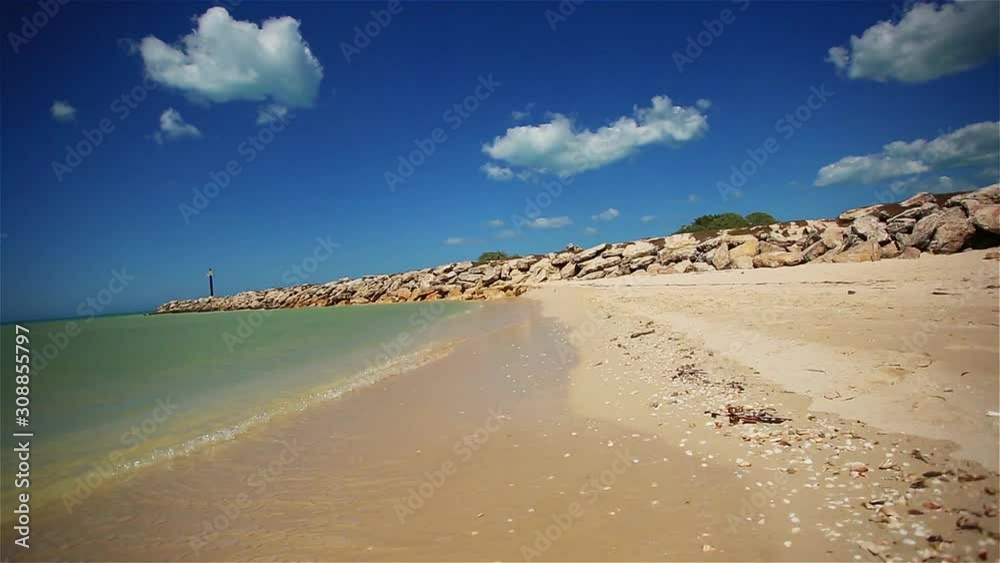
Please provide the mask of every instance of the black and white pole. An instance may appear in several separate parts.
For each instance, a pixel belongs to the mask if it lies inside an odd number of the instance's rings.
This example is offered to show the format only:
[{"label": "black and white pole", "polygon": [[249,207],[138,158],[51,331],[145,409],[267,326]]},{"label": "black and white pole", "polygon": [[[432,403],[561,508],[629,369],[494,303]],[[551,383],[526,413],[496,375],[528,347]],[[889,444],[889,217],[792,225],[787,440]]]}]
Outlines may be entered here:
[{"label": "black and white pole", "polygon": [[210,268],[207,275],[209,280],[210,296],[210,297],[214,297],[214,274],[212,269]]}]

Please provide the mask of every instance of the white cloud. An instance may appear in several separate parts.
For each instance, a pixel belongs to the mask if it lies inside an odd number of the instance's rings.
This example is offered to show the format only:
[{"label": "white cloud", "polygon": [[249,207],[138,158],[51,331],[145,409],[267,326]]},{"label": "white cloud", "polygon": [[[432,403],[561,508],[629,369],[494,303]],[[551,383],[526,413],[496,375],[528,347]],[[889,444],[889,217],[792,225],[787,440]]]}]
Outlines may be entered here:
[{"label": "white cloud", "polygon": [[951,133],[944,134],[932,140],[918,139],[911,142],[897,141],[884,145],[882,152],[861,156],[849,156],[820,168],[814,185],[820,186],[850,182],[868,184],[891,178],[911,175],[950,168],[995,163],[1000,155],[1000,122],[982,122],[969,125]]},{"label": "white cloud", "polygon": [[703,110],[709,110],[712,106],[712,102],[707,99],[699,99],[695,102],[697,107]]},{"label": "white cloud", "polygon": [[581,230],[581,233],[585,235],[590,236],[594,235],[598,233],[598,231],[595,227],[587,226]]},{"label": "white cloud", "polygon": [[647,223],[655,221],[657,217],[654,215],[645,215],[640,218],[640,222]]},{"label": "white cloud", "polygon": [[530,228],[541,229],[551,229],[562,228],[573,224],[573,222],[568,216],[558,216],[549,218],[543,217],[539,217],[526,223],[526,226]]},{"label": "white cloud", "polygon": [[269,105],[259,108],[256,123],[259,125],[266,125],[276,121],[282,122],[285,121],[289,110],[288,107],[278,104],[269,104]]},{"label": "white cloud", "polygon": [[592,216],[592,220],[599,221],[611,221],[617,218],[621,214],[618,210],[614,208],[610,208]]},{"label": "white cloud", "polygon": [[598,168],[627,157],[643,146],[653,144],[679,144],[693,140],[704,134],[708,128],[707,118],[696,107],[675,106],[667,96],[655,96],[649,108],[634,107],[632,117],[621,116],[612,123],[596,130],[578,129],[571,118],[555,113],[546,124],[511,127],[505,133],[482,147],[483,152],[498,161],[537,172],[567,176]]},{"label": "white cloud", "polygon": [[76,115],[76,109],[66,101],[55,100],[50,108],[51,115],[56,121],[65,122],[70,122],[75,121]]},{"label": "white cloud", "polygon": [[997,38],[1000,28],[1000,2],[989,1],[963,1],[938,5],[931,3],[918,3],[897,22],[881,21],[864,31],[860,37],[850,37],[850,47],[838,46],[830,48],[826,59],[852,79],[867,79],[881,82],[896,81],[911,83],[927,82],[947,75],[959,73],[988,62],[999,53]]},{"label": "white cloud", "polygon": [[194,99],[220,103],[234,100],[271,101],[290,107],[308,107],[314,103],[324,71],[300,33],[300,21],[288,16],[267,19],[259,26],[254,22],[234,20],[224,7],[211,7],[197,19],[197,28],[182,38],[177,45],[170,45],[153,36],[144,37],[138,48],[147,74],[156,81],[181,91]]},{"label": "white cloud", "polygon": [[687,201],[690,203],[697,203],[699,200],[698,194],[690,193],[687,197]]},{"label": "white cloud", "polygon": [[498,228],[504,226],[504,221],[500,219],[492,219],[488,221],[487,220],[486,225],[491,228]]},{"label": "white cloud", "polygon": [[200,130],[196,127],[185,122],[183,118],[178,111],[172,108],[169,108],[160,115],[160,130],[153,134],[153,138],[158,144],[187,137],[190,138],[199,138],[202,136]]},{"label": "white cloud", "polygon": [[530,103],[525,107],[524,111],[517,110],[513,110],[511,113],[512,119],[517,122],[522,121],[530,117],[533,108],[535,104],[534,103]]},{"label": "white cloud", "polygon": [[498,181],[509,181],[514,177],[514,173],[510,168],[504,167],[491,163],[486,163],[480,168],[490,179]]},{"label": "white cloud", "polygon": [[442,242],[446,245],[460,245],[464,243],[465,239],[461,237],[449,237]]}]

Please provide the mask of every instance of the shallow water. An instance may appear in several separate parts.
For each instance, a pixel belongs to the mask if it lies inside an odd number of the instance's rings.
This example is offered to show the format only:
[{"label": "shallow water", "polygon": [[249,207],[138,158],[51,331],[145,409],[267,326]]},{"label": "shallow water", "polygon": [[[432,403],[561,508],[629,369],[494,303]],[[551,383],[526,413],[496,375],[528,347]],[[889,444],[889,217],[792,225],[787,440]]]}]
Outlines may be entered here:
[{"label": "shallow water", "polygon": [[[4,426],[33,433],[31,491],[34,509],[55,501],[71,505],[94,487],[140,468],[192,453],[207,445],[230,440],[263,423],[416,366],[447,353],[462,317],[474,316],[483,305],[458,301],[313,309],[232,312],[159,316],[129,315],[77,321],[78,330],[66,330],[66,320],[27,324],[33,356],[29,426],[14,427],[14,410],[5,408]],[[3,502],[8,506],[13,492],[12,437],[4,432]],[[14,354],[3,354],[3,397],[12,402],[14,395]],[[2,326],[2,342],[14,342],[15,325]]]}]

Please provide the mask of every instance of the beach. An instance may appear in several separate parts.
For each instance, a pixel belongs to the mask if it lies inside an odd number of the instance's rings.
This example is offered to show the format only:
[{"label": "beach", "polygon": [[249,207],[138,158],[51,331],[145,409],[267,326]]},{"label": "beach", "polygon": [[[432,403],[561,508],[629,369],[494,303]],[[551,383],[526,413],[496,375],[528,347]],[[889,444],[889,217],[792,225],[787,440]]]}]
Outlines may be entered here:
[{"label": "beach", "polygon": [[997,262],[970,253],[899,261],[547,284],[518,299],[490,301],[488,314],[465,326],[447,354],[250,430],[233,439],[144,469],[100,488],[69,512],[61,508],[37,515],[31,559],[132,560],[761,560],[997,559],[997,418],[987,413],[997,410]]}]

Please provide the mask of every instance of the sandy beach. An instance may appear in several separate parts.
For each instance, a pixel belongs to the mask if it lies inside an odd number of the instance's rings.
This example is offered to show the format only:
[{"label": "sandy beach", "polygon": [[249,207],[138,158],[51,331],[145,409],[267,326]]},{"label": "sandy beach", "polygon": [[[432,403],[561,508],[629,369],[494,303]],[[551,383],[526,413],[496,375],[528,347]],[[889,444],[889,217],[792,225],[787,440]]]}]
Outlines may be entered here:
[{"label": "sandy beach", "polygon": [[997,560],[997,472],[997,375],[997,262],[969,251],[960,255],[899,261],[549,284],[524,298],[490,303],[506,320],[460,342],[442,359],[288,418],[235,441],[138,473],[134,478],[103,488],[69,514],[56,511],[39,517],[37,527],[46,530],[32,556],[41,559],[124,560],[712,560]]}]

